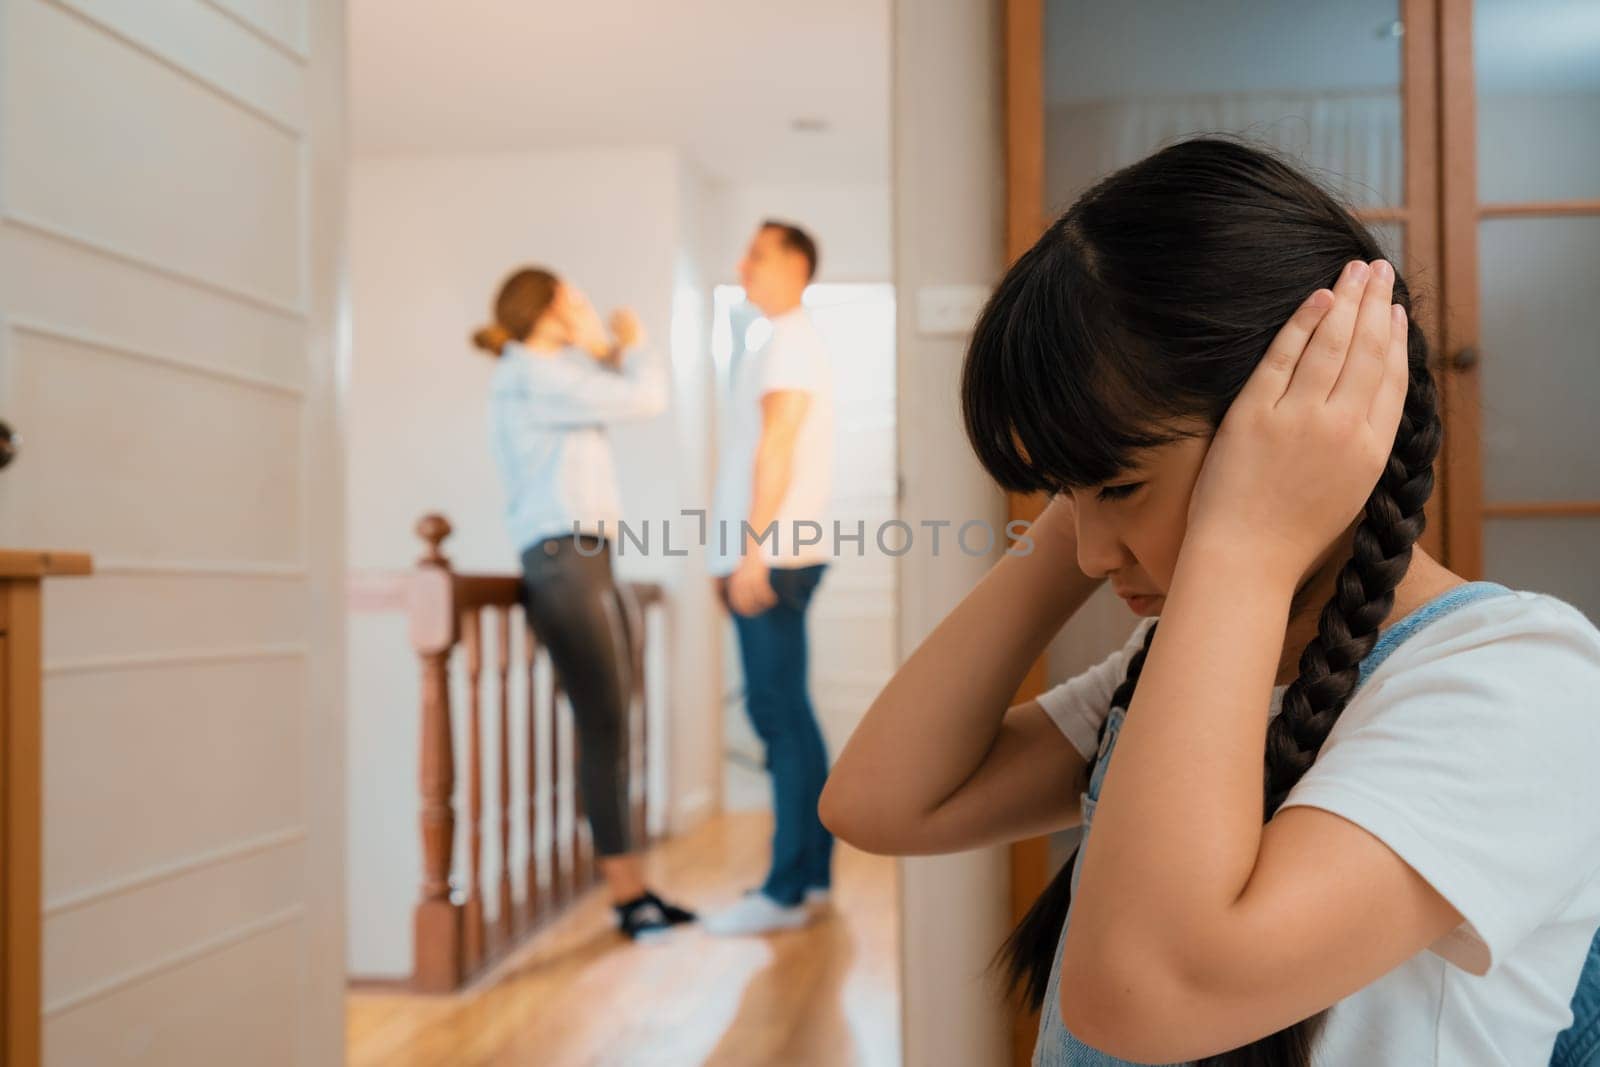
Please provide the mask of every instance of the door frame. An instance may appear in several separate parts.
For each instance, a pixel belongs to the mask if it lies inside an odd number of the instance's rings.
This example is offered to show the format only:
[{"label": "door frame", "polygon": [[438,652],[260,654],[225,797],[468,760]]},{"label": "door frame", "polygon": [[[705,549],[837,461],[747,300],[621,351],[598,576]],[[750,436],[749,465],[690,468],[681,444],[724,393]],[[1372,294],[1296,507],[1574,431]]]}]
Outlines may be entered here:
[{"label": "door frame", "polygon": [[1482,301],[1478,251],[1480,222],[1493,218],[1600,217],[1600,198],[1557,201],[1480,202],[1476,168],[1478,119],[1472,0],[1439,0],[1440,141],[1445,179],[1441,184],[1442,304],[1448,308],[1441,345],[1444,368],[1441,377],[1450,433],[1446,434],[1446,528],[1449,566],[1469,578],[1484,576],[1484,520],[1489,518],[1600,517],[1600,499],[1486,501],[1483,482],[1480,350]]}]

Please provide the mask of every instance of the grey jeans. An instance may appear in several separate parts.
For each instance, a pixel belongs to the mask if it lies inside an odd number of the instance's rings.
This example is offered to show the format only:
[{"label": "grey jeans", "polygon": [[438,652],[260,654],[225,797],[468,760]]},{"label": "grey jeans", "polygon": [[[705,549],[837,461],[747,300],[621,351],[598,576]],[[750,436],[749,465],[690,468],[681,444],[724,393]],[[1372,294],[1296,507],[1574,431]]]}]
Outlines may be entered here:
[{"label": "grey jeans", "polygon": [[628,713],[632,663],[627,610],[612,576],[609,544],[588,534],[544,539],[527,548],[522,555],[524,604],[531,627],[547,651],[572,708],[578,744],[578,785],[591,826],[596,853],[604,858],[632,851],[627,798]]}]

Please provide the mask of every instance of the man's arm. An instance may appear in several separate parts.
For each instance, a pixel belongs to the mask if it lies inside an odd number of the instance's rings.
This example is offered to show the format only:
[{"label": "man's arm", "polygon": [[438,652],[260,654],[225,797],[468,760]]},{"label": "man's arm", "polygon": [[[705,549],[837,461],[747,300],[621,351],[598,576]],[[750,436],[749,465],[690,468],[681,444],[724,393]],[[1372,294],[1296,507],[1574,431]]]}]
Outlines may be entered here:
[{"label": "man's arm", "polygon": [[729,599],[734,610],[745,615],[757,614],[775,601],[759,539],[775,519],[792,480],[794,452],[798,434],[811,405],[811,394],[801,389],[779,389],[767,392],[761,396],[762,428],[754,465],[750,511],[746,518],[748,529],[743,535],[743,555],[729,583]]},{"label": "man's arm", "polygon": [[[795,388],[767,392],[761,399],[763,421],[753,475],[752,501],[748,519],[750,529],[759,534],[774,520],[791,483],[796,440],[811,403],[811,394]],[[755,547],[752,538],[746,541],[747,554]]]}]

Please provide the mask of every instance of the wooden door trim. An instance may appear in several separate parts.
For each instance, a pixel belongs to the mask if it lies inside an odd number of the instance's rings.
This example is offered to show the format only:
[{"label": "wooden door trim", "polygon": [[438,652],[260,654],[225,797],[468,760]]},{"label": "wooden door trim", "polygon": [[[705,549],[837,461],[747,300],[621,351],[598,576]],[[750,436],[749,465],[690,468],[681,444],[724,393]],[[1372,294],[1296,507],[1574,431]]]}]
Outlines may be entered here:
[{"label": "wooden door trim", "polygon": [[1477,214],[1480,220],[1498,218],[1600,216],[1600,199],[1579,199],[1575,200],[1489,203],[1479,205]]},{"label": "wooden door trim", "polygon": [[[1439,116],[1436,0],[1400,0],[1399,11],[1403,27],[1400,77],[1402,118],[1403,206],[1395,215],[1404,225],[1404,267],[1415,288],[1419,279],[1439,278],[1443,250],[1437,209],[1441,175],[1438,129]],[[1435,464],[1436,490],[1425,505],[1426,526],[1419,543],[1422,550],[1444,562],[1447,556],[1448,494],[1450,489],[1443,455]],[[1432,352],[1438,352],[1443,341],[1437,300],[1423,299],[1418,310],[1418,323]],[[1447,422],[1440,385],[1441,420]]]},{"label": "wooden door trim", "polygon": [[1399,206],[1374,206],[1356,207],[1352,209],[1352,214],[1360,220],[1367,223],[1398,223],[1407,226],[1412,222],[1413,213],[1408,205]]},{"label": "wooden door trim", "polygon": [[[1439,187],[1441,228],[1440,301],[1445,309],[1439,348],[1448,366],[1450,354],[1479,344],[1480,324],[1476,150],[1476,116],[1472,0],[1438,0],[1439,118],[1442,176]],[[1481,434],[1481,369],[1475,366],[1444,370],[1441,384],[1446,426],[1444,454],[1446,561],[1450,568],[1470,580],[1483,577],[1483,500]]]},{"label": "wooden door trim", "polygon": [[[1005,0],[1003,73],[1004,83],[1006,184],[1005,197],[1006,260],[1008,265],[1028,250],[1047,224],[1045,178],[1044,0]],[[1010,912],[1013,925],[1025,915],[1050,878],[1048,838],[1040,836],[1011,844],[1008,857]],[[1030,1061],[1038,1024],[1038,1016],[1019,1004],[1012,1007],[1012,1064],[1025,1067]],[[1007,493],[1008,520],[1033,520],[1044,506],[1041,496]],[[1014,697],[1017,702],[1033,699],[1047,682],[1047,661],[1042,657],[1033,664]]]},{"label": "wooden door trim", "polygon": [[1551,501],[1494,502],[1484,504],[1480,512],[1484,518],[1553,518],[1600,517],[1600,500],[1563,500]]},{"label": "wooden door trim", "polygon": [[1043,0],[1006,0],[1004,19],[1004,70],[1006,209],[1006,258],[1009,265],[1030,247],[1044,229],[1045,194],[1044,135],[1045,120],[1043,38]]}]

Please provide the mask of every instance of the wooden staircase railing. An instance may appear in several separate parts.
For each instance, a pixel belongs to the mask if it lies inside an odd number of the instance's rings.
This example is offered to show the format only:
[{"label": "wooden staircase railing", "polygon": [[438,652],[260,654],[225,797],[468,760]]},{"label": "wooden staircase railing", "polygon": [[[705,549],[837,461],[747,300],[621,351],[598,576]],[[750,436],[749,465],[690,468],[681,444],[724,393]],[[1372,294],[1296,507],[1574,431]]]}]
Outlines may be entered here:
[{"label": "wooden staircase railing", "polygon": [[36,1067],[40,1060],[42,826],[41,819],[41,581],[45,577],[89,575],[92,560],[85,554],[0,549],[0,1065],[7,1067]]},{"label": "wooden staircase railing", "polygon": [[[576,783],[576,741],[568,715],[561,713],[561,688],[552,669],[540,693],[540,648],[526,623],[522,642],[513,641],[514,616],[521,614],[521,582],[516,575],[456,574],[440,548],[452,529],[443,515],[429,514],[416,527],[428,547],[404,585],[410,639],[421,667],[420,822],[423,867],[420,898],[414,910],[413,988],[423,992],[448,992],[460,987],[569,907],[598,876]],[[658,586],[636,583],[623,586],[631,615],[633,690],[628,728],[630,816],[637,841],[647,844],[652,834],[656,733],[647,681],[647,623],[650,611],[664,600]],[[450,665],[454,657],[463,669],[466,699],[466,753],[457,754]],[[527,857],[518,901],[510,858],[513,854],[513,804],[523,807]],[[526,746],[514,769],[511,726],[514,673],[525,694]],[[499,814],[494,826],[484,827],[483,786],[486,751],[494,764]],[[465,774],[465,870],[453,866],[459,815],[454,802],[458,776]],[[495,706],[485,710],[482,689],[486,667],[493,667]],[[485,845],[499,861],[493,886],[483,885]],[[486,920],[485,898],[491,894],[496,904],[494,922]]]}]

